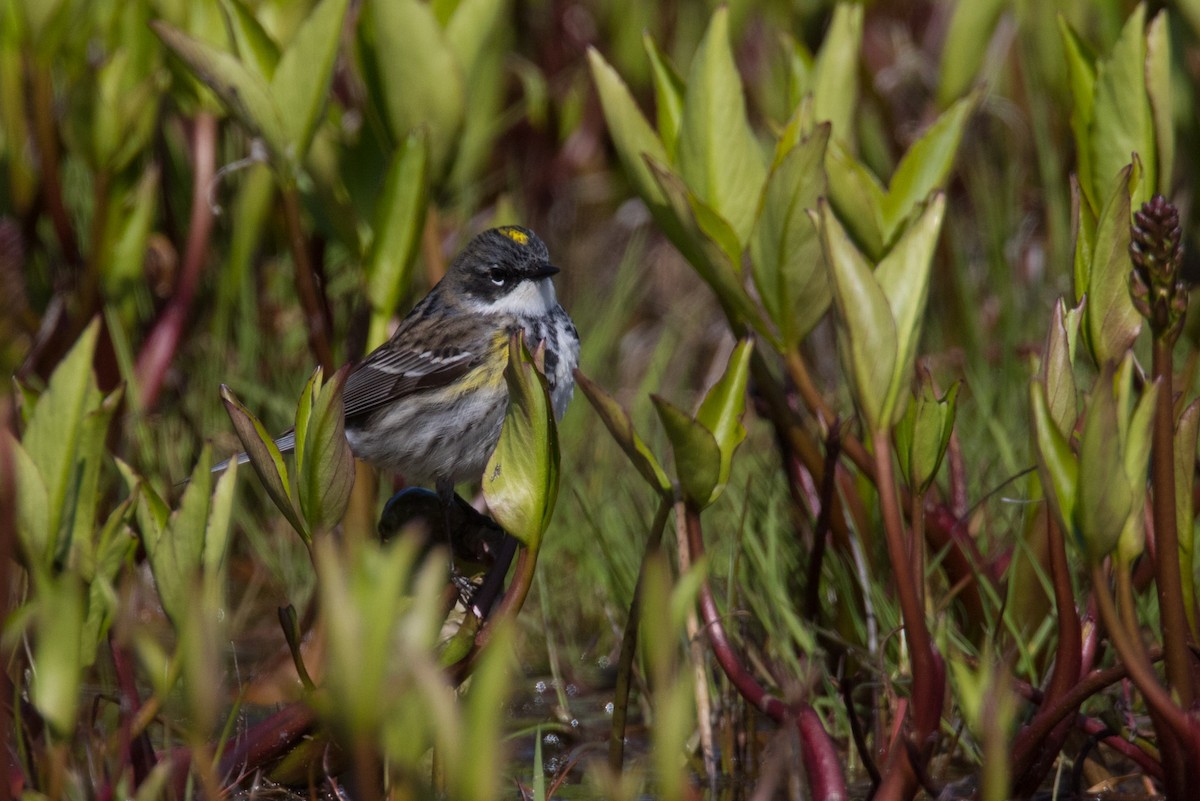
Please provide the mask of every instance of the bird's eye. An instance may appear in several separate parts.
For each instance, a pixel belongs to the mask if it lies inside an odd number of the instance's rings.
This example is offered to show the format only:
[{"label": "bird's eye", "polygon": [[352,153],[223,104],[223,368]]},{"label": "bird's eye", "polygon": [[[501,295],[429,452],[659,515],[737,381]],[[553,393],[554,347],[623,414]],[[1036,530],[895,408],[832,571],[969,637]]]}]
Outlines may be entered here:
[{"label": "bird's eye", "polygon": [[497,286],[503,286],[507,280],[507,275],[500,267],[493,267],[489,272],[489,276],[492,283]]}]

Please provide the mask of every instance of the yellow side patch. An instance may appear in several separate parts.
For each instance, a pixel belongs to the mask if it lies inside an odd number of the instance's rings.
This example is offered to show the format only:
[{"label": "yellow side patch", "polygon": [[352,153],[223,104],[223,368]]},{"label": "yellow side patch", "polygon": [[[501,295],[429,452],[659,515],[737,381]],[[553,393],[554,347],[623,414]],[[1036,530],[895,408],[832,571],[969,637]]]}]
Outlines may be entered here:
[{"label": "yellow side patch", "polygon": [[529,238],[527,234],[517,228],[509,227],[499,228],[499,232],[513,241],[523,246],[528,244]]}]

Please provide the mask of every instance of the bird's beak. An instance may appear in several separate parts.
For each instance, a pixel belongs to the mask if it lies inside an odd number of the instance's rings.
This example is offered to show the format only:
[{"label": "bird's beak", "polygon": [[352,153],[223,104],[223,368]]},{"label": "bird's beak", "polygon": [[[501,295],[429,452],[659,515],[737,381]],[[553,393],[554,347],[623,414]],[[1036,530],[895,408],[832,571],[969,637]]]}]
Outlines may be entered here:
[{"label": "bird's beak", "polygon": [[552,276],[560,272],[560,268],[547,262],[537,266],[533,272],[533,275],[537,278],[544,278]]}]

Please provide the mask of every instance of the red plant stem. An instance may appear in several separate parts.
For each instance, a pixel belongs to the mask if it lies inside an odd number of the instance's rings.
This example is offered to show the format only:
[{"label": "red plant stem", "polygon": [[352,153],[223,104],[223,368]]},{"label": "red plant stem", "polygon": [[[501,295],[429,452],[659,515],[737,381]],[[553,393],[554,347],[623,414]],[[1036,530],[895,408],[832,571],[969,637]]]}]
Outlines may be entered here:
[{"label": "red plant stem", "polygon": [[1093,589],[1101,619],[1113,644],[1125,665],[1131,679],[1145,699],[1148,705],[1171,730],[1160,732],[1164,738],[1170,735],[1185,741],[1200,735],[1200,728],[1196,727],[1161,684],[1140,644],[1132,642],[1119,616],[1108,585],[1108,579],[1101,564],[1092,565]]},{"label": "red plant stem", "polygon": [[[1057,757],[1070,731],[1071,723],[1067,714],[1062,714],[1060,720],[1050,729],[1034,728],[1039,716],[1051,714],[1054,702],[1063,697],[1078,683],[1082,662],[1082,631],[1076,607],[1063,535],[1048,507],[1043,506],[1041,513],[1046,520],[1050,567],[1059,627],[1054,671],[1045,693],[1045,701],[1029,725],[1022,728],[1013,746],[1011,759],[1014,793],[1018,798],[1033,794]],[[1030,732],[1039,731],[1045,732],[1035,740]]]},{"label": "red plant stem", "polygon": [[[1152,776],[1161,779],[1163,774],[1161,765],[1133,743],[1117,735],[1110,734],[1101,738],[1101,741],[1141,767],[1143,771]],[[1110,727],[1102,721],[1079,714],[1075,717],[1074,726],[1087,734],[1093,736],[1099,735],[1106,731],[1110,731]]]},{"label": "red plant stem", "polygon": [[1174,415],[1172,347],[1173,341],[1169,336],[1161,335],[1153,339],[1152,371],[1157,388],[1152,447],[1153,510],[1156,545],[1156,584],[1162,622],[1166,672],[1169,685],[1184,709],[1191,709],[1195,697],[1192,684],[1187,639],[1187,625],[1184,607],[1176,515],[1174,464]]},{"label": "red plant stem", "polygon": [[[709,583],[706,579],[701,583],[698,602],[707,635],[715,657],[731,683],[745,699],[777,723],[794,721],[800,730],[806,772],[812,796],[830,801],[842,801],[849,798],[838,755],[818,716],[803,702],[791,706],[766,691],[740,659],[728,637]],[[688,546],[693,562],[700,560],[705,552],[699,512],[690,502],[684,505]]]},{"label": "red plant stem", "polygon": [[305,318],[310,349],[318,362],[327,374],[332,374],[336,366],[330,341],[331,321],[319,287],[301,222],[299,194],[292,184],[282,190],[283,209],[287,228],[288,239],[296,273],[296,286]]},{"label": "red plant stem", "polygon": [[[925,619],[916,586],[919,576],[912,575],[899,498],[896,490],[889,437],[886,430],[875,431],[873,438],[876,479],[890,561],[894,571],[897,593],[912,664],[913,687],[912,694],[912,735],[919,748],[924,748],[927,739],[936,736],[939,727],[944,694],[943,675]],[[895,741],[889,751],[888,763],[877,797],[881,801],[897,801],[913,797],[917,787],[917,778],[904,749]]]},{"label": "red plant stem", "polygon": [[192,202],[188,238],[180,277],[166,308],[144,343],[137,359],[135,370],[138,382],[140,408],[144,412],[154,407],[160,394],[168,368],[177,352],[199,284],[200,275],[208,253],[214,217],[208,198],[208,190],[215,172],[218,125],[216,117],[211,112],[199,112],[194,120],[192,134],[193,182]]},{"label": "red plant stem", "polygon": [[294,748],[316,725],[316,713],[304,703],[292,703],[247,730],[221,759],[220,775],[238,777],[253,773]]}]

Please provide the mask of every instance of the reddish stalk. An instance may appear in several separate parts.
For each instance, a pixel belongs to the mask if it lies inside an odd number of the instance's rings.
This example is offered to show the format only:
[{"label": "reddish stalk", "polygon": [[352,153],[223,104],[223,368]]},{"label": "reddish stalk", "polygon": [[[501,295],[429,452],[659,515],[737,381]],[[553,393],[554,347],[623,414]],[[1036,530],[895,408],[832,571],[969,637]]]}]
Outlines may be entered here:
[{"label": "reddish stalk", "polygon": [[53,78],[48,67],[37,64],[35,59],[30,58],[26,61],[31,83],[33,128],[37,143],[37,152],[42,179],[41,184],[45,206],[67,262],[74,266],[82,265],[82,261],[71,220],[63,199],[58,137],[54,114]]},{"label": "reddish stalk", "polygon": [[[913,682],[911,710],[912,734],[918,749],[924,749],[929,739],[936,736],[940,722],[944,691],[943,673],[925,619],[916,583],[920,579],[909,571],[909,549],[906,545],[900,502],[895,484],[889,437],[885,430],[879,430],[873,437],[876,476],[890,562],[893,566],[898,598],[910,654]],[[882,801],[897,801],[913,797],[918,785],[917,775],[898,739],[890,746],[887,765],[877,797]],[[902,730],[897,737],[905,738]]]},{"label": "reddish stalk", "polygon": [[1172,368],[1172,339],[1156,335],[1153,341],[1152,368],[1154,379],[1158,386],[1152,444],[1152,466],[1154,527],[1157,550],[1155,562],[1157,591],[1163,628],[1163,640],[1168,683],[1184,709],[1191,709],[1195,698],[1191,676],[1186,617],[1184,608],[1176,513],[1174,465],[1174,421]]},{"label": "reddish stalk", "polygon": [[[842,801],[849,798],[837,751],[815,712],[804,701],[789,705],[766,690],[743,663],[728,637],[709,582],[703,581],[700,588],[698,602],[705,629],[716,660],[732,684],[745,699],[777,723],[798,726],[804,753],[803,759],[812,796],[830,801]],[[698,510],[689,503],[684,505],[688,547],[693,560],[702,559],[705,548]]]},{"label": "reddish stalk", "polygon": [[154,407],[164,384],[166,373],[179,347],[198,288],[200,276],[208,253],[214,218],[208,199],[208,189],[215,173],[218,121],[211,112],[199,112],[194,120],[192,134],[193,182],[192,202],[188,238],[180,277],[166,308],[146,339],[138,356],[135,369],[139,391],[138,400],[140,409],[144,412]]}]

